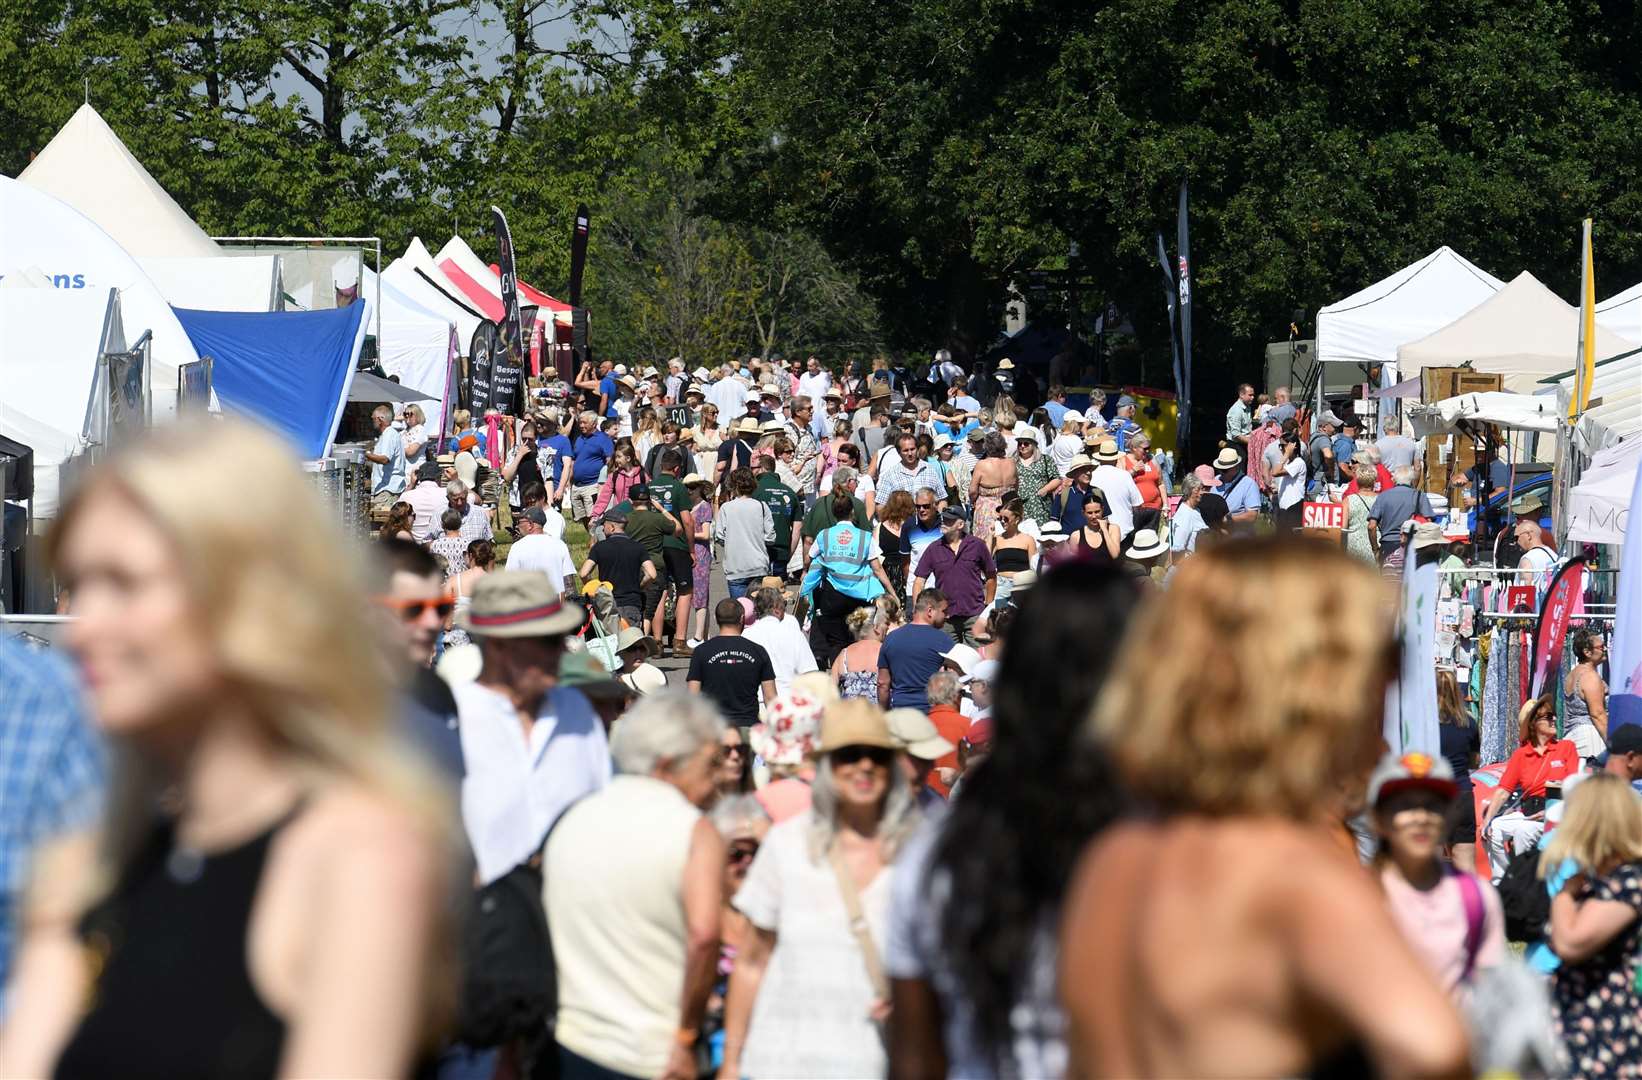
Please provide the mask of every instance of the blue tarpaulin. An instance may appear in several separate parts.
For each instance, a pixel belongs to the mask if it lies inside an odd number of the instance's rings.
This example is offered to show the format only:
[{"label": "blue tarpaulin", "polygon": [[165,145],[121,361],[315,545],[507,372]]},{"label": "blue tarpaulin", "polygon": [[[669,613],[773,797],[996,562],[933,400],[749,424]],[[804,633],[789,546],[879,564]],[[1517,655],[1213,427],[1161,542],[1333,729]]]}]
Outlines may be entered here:
[{"label": "blue tarpaulin", "polygon": [[173,309],[199,355],[213,357],[213,385],[223,408],[262,420],[288,435],[305,458],[321,458],[328,452],[338,427],[361,342],[365,304],[354,304],[335,310],[253,313]]}]

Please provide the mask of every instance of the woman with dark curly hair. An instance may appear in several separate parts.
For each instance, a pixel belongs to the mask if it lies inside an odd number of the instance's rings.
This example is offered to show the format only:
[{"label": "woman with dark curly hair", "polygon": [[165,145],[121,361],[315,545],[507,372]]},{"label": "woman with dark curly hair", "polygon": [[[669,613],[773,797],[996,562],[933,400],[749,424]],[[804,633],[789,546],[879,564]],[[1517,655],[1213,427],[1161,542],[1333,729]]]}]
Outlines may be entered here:
[{"label": "woman with dark curly hair", "polygon": [[1120,796],[1101,756],[1078,743],[1077,732],[1092,705],[1139,594],[1133,581],[1111,568],[1075,563],[1057,569],[1025,596],[1004,653],[993,705],[993,750],[989,759],[969,773],[946,816],[916,837],[897,868],[886,962],[892,982],[892,1075],[1057,1077],[1067,1069],[1063,1014],[1056,998],[1056,929],[1061,901],[1080,849],[1120,811]]}]

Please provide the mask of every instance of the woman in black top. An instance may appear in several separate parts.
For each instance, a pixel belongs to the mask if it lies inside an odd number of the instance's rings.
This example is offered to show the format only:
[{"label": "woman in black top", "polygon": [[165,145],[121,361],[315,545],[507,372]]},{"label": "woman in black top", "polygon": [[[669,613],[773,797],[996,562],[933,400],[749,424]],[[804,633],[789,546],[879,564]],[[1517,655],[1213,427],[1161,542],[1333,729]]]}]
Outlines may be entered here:
[{"label": "woman in black top", "polygon": [[[87,677],[94,716],[113,748],[116,777],[102,835],[69,839],[46,851],[26,912],[11,1013],[0,1044],[0,1075],[82,1077],[404,1076],[435,1046],[450,1011],[443,988],[454,985],[448,918],[453,822],[445,793],[388,739],[389,698],[385,664],[347,541],[325,515],[282,443],[257,428],[228,422],[203,428],[173,428],[101,465],[64,506],[51,547],[71,615],[67,645]],[[400,600],[385,618],[432,619],[443,592],[435,577],[413,611]]]},{"label": "woman in black top", "polygon": [[1480,751],[1480,732],[1461,696],[1456,677],[1452,670],[1440,669],[1436,671],[1440,751],[1453,770],[1458,787],[1455,803],[1450,815],[1449,843],[1455,868],[1470,872],[1475,870],[1476,819],[1470,770]]},{"label": "woman in black top", "polygon": [[914,507],[911,493],[898,491],[891,494],[879,509],[878,542],[883,555],[883,566],[898,599],[905,599],[911,554],[902,544]]}]

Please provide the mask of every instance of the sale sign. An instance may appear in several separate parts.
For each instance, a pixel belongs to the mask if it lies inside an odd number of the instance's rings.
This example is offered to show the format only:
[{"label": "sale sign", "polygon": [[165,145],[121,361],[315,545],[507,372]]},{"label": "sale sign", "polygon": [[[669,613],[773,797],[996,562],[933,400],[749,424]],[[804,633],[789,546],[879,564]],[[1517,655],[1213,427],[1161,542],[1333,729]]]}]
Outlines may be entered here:
[{"label": "sale sign", "polygon": [[1345,528],[1346,509],[1343,503],[1319,502],[1305,502],[1303,506],[1302,527],[1308,529],[1328,529],[1341,530]]}]

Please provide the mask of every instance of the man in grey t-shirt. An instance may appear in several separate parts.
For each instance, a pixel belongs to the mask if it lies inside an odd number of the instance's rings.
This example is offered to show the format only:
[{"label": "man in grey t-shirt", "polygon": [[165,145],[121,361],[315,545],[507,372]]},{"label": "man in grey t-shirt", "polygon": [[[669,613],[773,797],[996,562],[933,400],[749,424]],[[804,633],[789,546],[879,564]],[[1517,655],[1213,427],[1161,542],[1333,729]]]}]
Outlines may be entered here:
[{"label": "man in grey t-shirt", "polygon": [[1381,454],[1381,463],[1390,471],[1394,473],[1400,468],[1413,468],[1418,454],[1418,446],[1414,439],[1400,434],[1400,422],[1395,416],[1385,419],[1383,426],[1384,433],[1377,443]]}]

